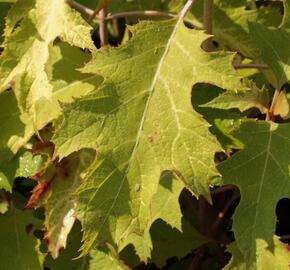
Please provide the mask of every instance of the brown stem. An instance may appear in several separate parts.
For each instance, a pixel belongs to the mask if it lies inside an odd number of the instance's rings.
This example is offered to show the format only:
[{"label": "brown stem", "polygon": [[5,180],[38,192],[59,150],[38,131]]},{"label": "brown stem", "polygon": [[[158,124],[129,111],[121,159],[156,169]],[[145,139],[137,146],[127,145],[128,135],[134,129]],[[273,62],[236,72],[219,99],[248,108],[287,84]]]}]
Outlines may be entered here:
[{"label": "brown stem", "polygon": [[236,193],[234,194],[233,194],[232,198],[229,199],[231,200],[228,200],[223,209],[219,214],[212,226],[210,231],[213,232],[217,231],[218,227],[219,227],[221,222],[223,221],[225,216],[227,212],[234,202],[240,198],[240,194]]},{"label": "brown stem", "polygon": [[[97,6],[97,7],[89,17],[88,19],[88,23],[90,23],[95,19],[97,15],[104,7],[101,7]],[[102,20],[101,15],[100,18],[99,16],[100,20]]]},{"label": "brown stem", "polygon": [[120,28],[119,24],[118,19],[114,19],[113,18],[112,23],[114,30],[114,31],[118,37],[119,36],[121,35]]},{"label": "brown stem", "polygon": [[130,17],[147,16],[154,17],[158,17],[173,18],[177,16],[174,14],[160,11],[150,10],[144,11],[131,11],[118,13],[110,15],[106,18],[106,20],[110,20],[119,18]]},{"label": "brown stem", "polygon": [[68,3],[70,6],[71,7],[80,12],[85,14],[90,17],[94,12],[93,10],[83,5],[78,3],[78,2],[71,0],[69,0]]},{"label": "brown stem", "polygon": [[102,8],[99,13],[100,19],[100,24],[99,28],[100,42],[101,47],[108,45],[108,35],[107,22],[106,18],[107,14],[107,7]]},{"label": "brown stem", "polygon": [[280,240],[284,241],[282,240],[286,241],[285,240],[289,241],[290,239],[290,235],[282,235],[284,236],[280,236]]},{"label": "brown stem", "polygon": [[237,69],[267,69],[269,68],[267,64],[234,64],[234,68]]},{"label": "brown stem", "polygon": [[[204,28],[206,33],[210,35],[212,35],[213,31],[213,0],[204,0],[203,20]],[[213,47],[212,40],[212,38],[210,38],[206,40],[203,45],[204,50],[208,51],[212,51]]]},{"label": "brown stem", "polygon": [[[171,18],[175,18],[178,16],[175,14],[161,11],[151,10],[147,10],[143,11],[134,11],[122,12],[114,14],[110,14],[104,19],[107,20],[112,20],[120,18],[129,17],[136,17],[140,16],[149,17],[158,17]],[[87,14],[90,18],[94,15],[94,18],[99,20],[101,19],[99,15],[93,10],[87,7],[72,0],[70,0],[68,3],[70,6],[80,12]]]}]

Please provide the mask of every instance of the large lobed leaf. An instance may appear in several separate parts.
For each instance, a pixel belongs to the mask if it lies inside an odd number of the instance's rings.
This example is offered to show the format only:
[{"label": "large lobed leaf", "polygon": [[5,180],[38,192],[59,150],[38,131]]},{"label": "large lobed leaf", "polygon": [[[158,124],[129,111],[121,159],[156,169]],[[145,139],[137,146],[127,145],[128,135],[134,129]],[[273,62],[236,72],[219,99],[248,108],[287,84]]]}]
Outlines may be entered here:
[{"label": "large lobed leaf", "polygon": [[[133,38],[125,45],[117,49],[108,48],[98,51],[91,62],[85,67],[84,71],[99,74],[104,77],[104,82],[97,93],[65,106],[63,123],[53,138],[60,159],[84,147],[96,148],[99,154],[78,194],[78,211],[84,227],[84,240],[83,253],[88,252],[92,246],[107,241],[117,243],[120,248],[135,240],[128,236],[134,234],[139,240],[152,224],[152,214],[154,210],[150,206],[153,196],[156,192],[162,170],[172,170],[196,196],[203,195],[209,198],[209,186],[217,183],[212,180],[217,174],[214,162],[214,153],[221,150],[217,141],[208,131],[209,126],[203,118],[191,108],[191,86],[199,82],[211,83],[231,91],[236,91],[244,88],[232,66],[233,54],[219,52],[207,54],[201,48],[201,44],[207,37],[202,31],[186,29],[180,16],[178,20],[158,22],[140,22],[133,30]],[[148,232],[144,239],[145,248],[136,248],[143,261],[150,255],[150,239]]]},{"label": "large lobed leaf", "polygon": [[237,245],[247,266],[250,266],[258,263],[259,258],[258,254],[260,249],[273,249],[273,237],[276,222],[275,213],[276,205],[281,198],[290,196],[290,178],[289,174],[290,148],[290,124],[278,124],[272,123],[251,121],[243,124],[234,134],[245,146],[241,151],[225,161],[218,166],[219,171],[222,173],[225,184],[235,184],[240,188],[241,196],[241,201],[236,210],[234,215],[233,228],[235,235]]}]

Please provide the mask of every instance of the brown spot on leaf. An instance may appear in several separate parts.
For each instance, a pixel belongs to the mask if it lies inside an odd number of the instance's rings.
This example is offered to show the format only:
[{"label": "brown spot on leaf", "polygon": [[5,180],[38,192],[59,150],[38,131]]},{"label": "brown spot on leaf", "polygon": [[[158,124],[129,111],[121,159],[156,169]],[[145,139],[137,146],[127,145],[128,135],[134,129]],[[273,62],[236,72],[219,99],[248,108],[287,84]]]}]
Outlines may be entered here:
[{"label": "brown spot on leaf", "polygon": [[154,143],[154,137],[150,135],[149,137],[148,135],[148,140],[150,143]]}]

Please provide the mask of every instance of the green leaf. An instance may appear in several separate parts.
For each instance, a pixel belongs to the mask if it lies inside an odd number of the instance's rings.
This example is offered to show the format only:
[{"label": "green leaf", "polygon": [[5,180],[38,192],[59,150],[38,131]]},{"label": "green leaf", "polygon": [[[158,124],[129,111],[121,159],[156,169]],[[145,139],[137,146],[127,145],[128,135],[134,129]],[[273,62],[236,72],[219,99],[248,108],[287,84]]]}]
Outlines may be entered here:
[{"label": "green leaf", "polygon": [[290,124],[278,124],[259,121],[253,121],[251,122],[243,123],[239,129],[232,134],[244,144],[244,148],[239,152],[219,165],[218,168],[223,177],[224,184],[235,184],[240,188],[241,196],[241,201],[236,210],[234,215],[233,228],[238,248],[240,249],[245,261],[247,265],[256,264],[259,245],[271,249],[273,246],[273,236],[275,229],[276,218],[275,213],[276,204],[282,197],[289,197],[290,191],[289,170],[290,150],[289,152],[290,132]]},{"label": "green leaf", "polygon": [[197,196],[202,194],[209,198],[209,185],[215,184],[211,179],[217,175],[214,162],[214,153],[221,150],[217,141],[208,131],[209,125],[191,107],[191,86],[199,82],[211,83],[232,91],[244,89],[239,77],[231,66],[233,54],[220,52],[207,54],[199,46],[208,37],[201,31],[186,29],[181,19],[160,22],[142,22],[133,29],[133,38],[125,45],[119,48],[108,48],[98,51],[91,62],[85,67],[84,72],[90,72],[102,75],[105,81],[98,92],[64,107],[64,121],[53,139],[60,158],[82,148],[96,148],[99,154],[99,158],[92,167],[87,179],[78,193],[81,218],[84,229],[84,253],[88,252],[91,247],[101,242],[109,240],[123,246],[121,242],[134,231],[140,237],[152,224],[150,205],[153,196],[157,189],[161,173],[165,170],[173,170]]},{"label": "green leaf", "polygon": [[3,40],[3,36],[5,25],[5,17],[6,17],[9,10],[11,6],[9,3],[2,3],[0,0],[0,45],[2,44]]},{"label": "green leaf", "polygon": [[12,205],[11,204],[9,211],[4,214],[0,216],[0,234],[1,244],[6,248],[2,248],[0,253],[1,269],[18,270],[28,270],[26,269],[41,270],[42,268],[42,263],[40,259],[38,254],[37,247],[39,244],[36,238],[33,234],[34,227],[39,225],[39,221],[34,217],[32,211],[23,211],[19,210]]},{"label": "green leaf", "polygon": [[[180,231],[182,231],[182,216],[179,203],[179,198],[180,194],[184,187],[184,183],[175,177],[173,173],[167,171],[162,174],[158,188],[155,194],[152,199],[151,206],[151,222],[161,219],[165,220],[171,227],[176,228]],[[146,234],[141,236],[136,233],[131,234],[126,241],[134,245],[136,252],[142,260],[146,259],[149,253],[151,253],[152,245],[150,237],[150,226],[148,226]],[[140,188],[136,184],[135,189]],[[166,211],[166,209],[170,209],[170,211]]]},{"label": "green leaf", "polygon": [[289,29],[290,27],[290,2],[289,0],[285,0],[283,1],[284,5],[284,13],[283,20],[281,26],[285,29]]},{"label": "green leaf", "polygon": [[9,207],[9,204],[7,196],[3,190],[0,190],[0,214],[3,214],[7,212]]},{"label": "green leaf", "polygon": [[19,164],[16,172],[15,177],[26,177],[26,178],[34,176],[40,169],[44,162],[44,158],[40,155],[33,155],[33,154],[29,152],[25,152],[24,154],[20,156],[19,160]]},{"label": "green leaf", "polygon": [[[219,88],[212,85],[204,84],[198,84],[193,88],[191,97],[193,106],[197,112],[199,112],[211,125],[210,131],[215,135],[225,151],[231,152],[233,148],[238,149],[240,144],[239,141],[234,138],[231,133],[235,126],[235,122],[239,122],[239,120],[243,117],[241,113],[237,110],[224,110],[208,107],[205,105],[212,100],[218,97],[221,93],[226,92]],[[228,91],[229,95],[231,93],[235,94],[234,92]]]},{"label": "green leaf", "polygon": [[35,6],[35,0],[18,0],[11,8],[8,13],[6,18],[5,23],[4,37],[7,38],[9,37],[19,22],[28,15],[29,11]]},{"label": "green leaf", "polygon": [[259,58],[267,64],[268,64],[275,76],[275,80],[274,85],[279,91],[284,84],[284,83],[288,82],[290,77],[290,54],[289,49],[287,45],[290,41],[290,29],[288,23],[287,25],[289,10],[289,0],[288,0],[284,2],[286,13],[285,11],[283,22],[279,28],[270,27],[266,27],[262,24],[254,23],[250,23],[250,33],[252,39],[260,50],[260,54]]},{"label": "green leaf", "polygon": [[[49,57],[49,49],[57,37],[61,37],[65,41],[73,45],[83,48],[88,48],[93,49],[94,47],[90,37],[90,28],[82,19],[78,13],[70,9],[65,0],[47,2],[43,0],[37,0],[35,8],[30,11],[28,15],[21,23],[19,28],[7,39],[4,52],[1,56],[0,61],[2,74],[1,85],[2,90],[9,87],[16,80],[20,83],[21,87],[16,87],[15,92],[22,115],[22,120],[27,124],[38,130],[57,116],[55,110],[50,108],[53,104],[52,95],[52,86],[49,81],[45,68]],[[17,45],[21,43],[21,47]]]},{"label": "green leaf", "polygon": [[119,258],[118,254],[112,247],[108,245],[106,248],[91,251],[90,253],[90,257],[91,257],[89,270],[97,270],[101,269],[112,270],[129,270],[130,268],[125,265],[123,261]]},{"label": "green leaf", "polygon": [[47,255],[45,259],[44,266],[52,270],[88,270],[89,268],[89,260],[90,260],[89,256],[85,256],[85,257],[78,259],[75,258],[78,256],[78,251],[81,245],[81,240],[82,236],[81,231],[81,227],[79,222],[75,222],[75,223],[68,237],[67,244],[66,248],[65,249],[61,251],[60,255],[57,259],[53,259],[50,255]]},{"label": "green leaf", "polygon": [[261,90],[254,86],[252,89],[235,93],[228,91],[223,93],[206,104],[202,105],[202,107],[208,107],[222,109],[226,110],[229,109],[236,108],[243,112],[251,108],[255,107],[259,109],[263,113],[267,113],[269,106],[269,100],[268,91],[265,89],[261,89]]},{"label": "green leaf", "polygon": [[1,129],[0,138],[0,188],[3,188],[8,191],[12,191],[12,183],[15,173],[15,172],[18,167],[18,160],[15,158],[13,158],[13,152],[9,149],[9,145],[13,150],[15,146],[14,142],[15,136],[21,136],[24,132],[24,126],[20,119],[20,113],[13,92],[9,91],[1,94],[0,97],[0,125]]},{"label": "green leaf", "polygon": [[267,245],[260,239],[257,240],[257,260],[255,264],[249,267],[244,260],[242,255],[235,244],[232,244],[229,249],[233,256],[229,264],[225,268],[225,270],[242,270],[246,269],[253,270],[264,269],[283,270],[289,268],[290,255],[287,246],[279,241],[278,237],[274,237],[274,249],[267,249]]},{"label": "green leaf", "polygon": [[161,220],[159,220],[153,224],[151,230],[150,229],[153,244],[153,248],[151,256],[151,261],[157,265],[161,269],[165,265],[168,258],[174,257],[181,258],[185,256],[192,251],[206,242],[206,241],[194,227],[184,218],[182,221],[182,232],[172,228],[167,224]]},{"label": "green leaf", "polygon": [[48,250],[54,259],[58,257],[60,250],[66,247],[67,237],[75,221],[75,211],[76,203],[74,194],[77,188],[79,187],[81,179],[81,174],[93,160],[94,156],[94,151],[85,150],[73,154],[69,157],[65,159],[54,169],[47,170],[51,179],[45,179],[48,183],[49,187],[46,193],[46,199],[42,202],[45,210],[45,223],[46,233],[45,237],[48,242]]},{"label": "green leaf", "polygon": [[[276,9],[262,8],[254,10],[250,10],[246,9],[247,0],[215,0],[214,2],[213,29],[214,39],[216,39],[228,48],[232,50],[240,52],[244,56],[252,58],[257,56],[258,52],[256,45],[251,39],[249,32],[248,22],[257,21],[267,26],[271,25],[275,26],[280,24],[281,16]],[[191,12],[198,21],[202,28],[203,14],[203,5],[204,1],[201,0],[197,0]]]},{"label": "green leaf", "polygon": [[84,96],[97,89],[103,80],[102,77],[95,74],[82,74],[79,70],[82,66],[89,61],[91,57],[86,53],[77,48],[70,46],[66,43],[61,43],[56,46],[50,48],[50,57],[46,67],[46,70],[51,83],[53,87],[53,99],[55,102],[55,110],[58,110],[60,116],[61,112],[57,102],[58,101],[65,103],[73,102],[75,98],[78,98]]}]

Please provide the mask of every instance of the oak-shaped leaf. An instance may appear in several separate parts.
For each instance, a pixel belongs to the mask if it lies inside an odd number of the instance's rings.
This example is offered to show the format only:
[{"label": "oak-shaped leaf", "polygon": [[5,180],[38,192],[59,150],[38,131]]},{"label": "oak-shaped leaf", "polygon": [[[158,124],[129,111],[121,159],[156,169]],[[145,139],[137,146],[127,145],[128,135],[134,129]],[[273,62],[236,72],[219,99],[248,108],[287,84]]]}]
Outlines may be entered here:
[{"label": "oak-shaped leaf", "polygon": [[238,130],[232,134],[242,142],[244,146],[242,150],[220,164],[218,168],[222,175],[225,184],[235,184],[240,188],[241,200],[235,212],[233,220],[233,229],[238,249],[240,250],[247,266],[255,264],[258,259],[257,255],[261,245],[266,249],[273,249],[273,235],[275,231],[275,226],[276,220],[275,211],[276,205],[281,198],[290,196],[290,178],[289,174],[290,156],[290,124],[283,124],[269,123],[262,121],[250,121],[242,124]]},{"label": "oak-shaped leaf", "polygon": [[[131,29],[134,38],[119,48],[104,48],[95,53],[91,62],[84,68],[83,72],[97,73],[104,77],[104,82],[96,93],[64,106],[64,118],[53,139],[58,155],[62,158],[84,147],[98,149],[98,159],[91,167],[85,182],[78,191],[78,207],[84,230],[84,240],[83,253],[87,253],[94,246],[105,241],[116,243],[121,249],[131,242],[133,234],[144,241],[144,249],[137,251],[143,261],[150,256],[150,240],[149,229],[152,223],[152,212],[155,210],[150,207],[153,197],[157,190],[161,173],[166,170],[173,171],[196,196],[203,195],[209,198],[209,186],[217,183],[212,179],[218,175],[214,161],[214,154],[222,148],[208,129],[209,125],[191,106],[191,89],[193,84],[200,82],[210,83],[231,91],[237,91],[244,88],[240,78],[232,67],[233,54],[224,52],[206,53],[201,48],[201,43],[209,37],[201,31],[188,29],[184,26],[182,18],[184,14],[184,9],[178,19],[156,22],[141,22]],[[142,237],[146,231],[148,236]]]}]

